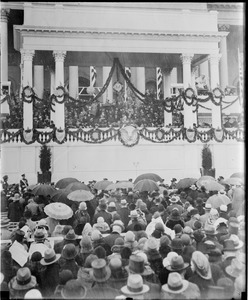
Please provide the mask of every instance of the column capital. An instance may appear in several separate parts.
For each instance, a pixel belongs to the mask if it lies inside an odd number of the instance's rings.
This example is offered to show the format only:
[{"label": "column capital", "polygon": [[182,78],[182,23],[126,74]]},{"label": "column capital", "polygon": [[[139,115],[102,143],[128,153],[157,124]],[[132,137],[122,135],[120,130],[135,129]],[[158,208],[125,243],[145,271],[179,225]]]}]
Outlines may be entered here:
[{"label": "column capital", "polygon": [[64,60],[66,55],[66,51],[53,51],[53,55],[55,59],[56,62],[64,62]]},{"label": "column capital", "polygon": [[1,22],[6,22],[7,23],[8,22],[8,18],[10,10],[11,9],[1,9]]},{"label": "column capital", "polygon": [[189,63],[190,64],[194,56],[194,54],[190,53],[184,53],[180,55],[180,58],[183,64],[185,63]]},{"label": "column capital", "polygon": [[20,50],[21,54],[21,62],[26,61],[32,61],[35,54],[35,51],[33,50],[26,49],[22,49]]},{"label": "column capital", "polygon": [[215,54],[211,54],[208,56],[208,60],[209,60],[211,64],[218,64],[221,58],[222,54],[216,53]]},{"label": "column capital", "polygon": [[228,24],[218,24],[218,31],[227,32],[229,32],[230,28],[230,25]]}]

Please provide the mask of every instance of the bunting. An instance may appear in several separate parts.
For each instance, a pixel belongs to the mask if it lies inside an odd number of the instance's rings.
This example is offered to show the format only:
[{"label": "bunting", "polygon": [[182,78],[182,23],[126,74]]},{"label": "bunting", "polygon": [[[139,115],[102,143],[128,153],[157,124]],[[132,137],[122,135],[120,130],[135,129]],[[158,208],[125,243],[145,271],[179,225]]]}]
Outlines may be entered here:
[{"label": "bunting", "polygon": [[162,90],[162,72],[160,67],[157,67],[156,70],[157,91],[157,99],[160,99]]},{"label": "bunting", "polygon": [[[125,73],[129,80],[131,80],[131,68],[129,67],[125,67]],[[128,85],[125,79],[125,101],[127,101],[127,100],[128,95],[127,97],[128,92],[127,94]]]}]

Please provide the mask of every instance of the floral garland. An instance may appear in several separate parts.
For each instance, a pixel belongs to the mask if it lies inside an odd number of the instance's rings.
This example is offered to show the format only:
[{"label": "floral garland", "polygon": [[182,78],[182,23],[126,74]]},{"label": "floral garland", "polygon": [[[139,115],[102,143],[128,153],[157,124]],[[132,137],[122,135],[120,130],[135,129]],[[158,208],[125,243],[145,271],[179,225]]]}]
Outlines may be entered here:
[{"label": "floral garland", "polygon": [[2,99],[0,99],[0,104],[2,104],[7,101],[9,104],[10,98],[11,97],[7,94],[8,95],[4,95],[6,96]]},{"label": "floral garland", "polygon": [[[180,139],[180,135],[182,134],[183,130],[181,127],[179,131],[177,131],[172,128],[169,129],[169,131],[166,131],[162,128],[158,128],[154,130],[150,130],[144,127],[140,131],[140,136],[146,140],[147,140],[154,143],[168,143],[178,138]],[[149,137],[147,137],[147,133],[149,135],[154,134],[159,141],[154,140]],[[172,133],[174,135],[169,139],[163,140],[167,135],[169,138]]]}]

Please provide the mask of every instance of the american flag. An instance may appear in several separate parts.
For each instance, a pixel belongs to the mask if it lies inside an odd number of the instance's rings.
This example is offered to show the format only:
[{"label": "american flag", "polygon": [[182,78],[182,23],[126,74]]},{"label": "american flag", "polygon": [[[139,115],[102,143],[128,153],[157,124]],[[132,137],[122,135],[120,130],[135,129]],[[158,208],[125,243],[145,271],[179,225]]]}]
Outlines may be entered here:
[{"label": "american flag", "polygon": [[[131,79],[131,68],[129,67],[125,67],[125,73],[128,78]],[[126,80],[125,82],[125,101],[127,101],[127,90],[128,86]]]},{"label": "american flag", "polygon": [[157,91],[157,99],[160,99],[160,97],[162,90],[162,72],[160,67],[157,67],[156,70]]},{"label": "american flag", "polygon": [[94,66],[90,66],[90,86],[95,86],[96,82],[97,73],[95,68]]},{"label": "american flag", "polygon": [[244,62],[243,58],[243,54],[238,48],[238,57],[239,73],[239,96],[240,104],[243,105],[243,62]]}]

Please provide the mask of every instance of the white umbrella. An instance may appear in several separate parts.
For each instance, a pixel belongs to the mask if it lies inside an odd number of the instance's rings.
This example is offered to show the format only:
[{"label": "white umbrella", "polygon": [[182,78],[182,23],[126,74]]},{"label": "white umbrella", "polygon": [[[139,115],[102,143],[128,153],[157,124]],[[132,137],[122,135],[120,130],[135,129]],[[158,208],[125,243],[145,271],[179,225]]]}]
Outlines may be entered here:
[{"label": "white umbrella", "polygon": [[94,196],[90,191],[82,190],[76,190],[74,192],[73,190],[70,194],[69,193],[67,197],[70,201],[71,200],[79,202],[92,200],[94,197]]},{"label": "white umbrella", "polygon": [[67,205],[63,203],[57,202],[53,202],[55,203],[51,203],[45,206],[44,211],[48,216],[57,220],[59,220],[68,219],[72,217],[73,213],[72,209]]}]

